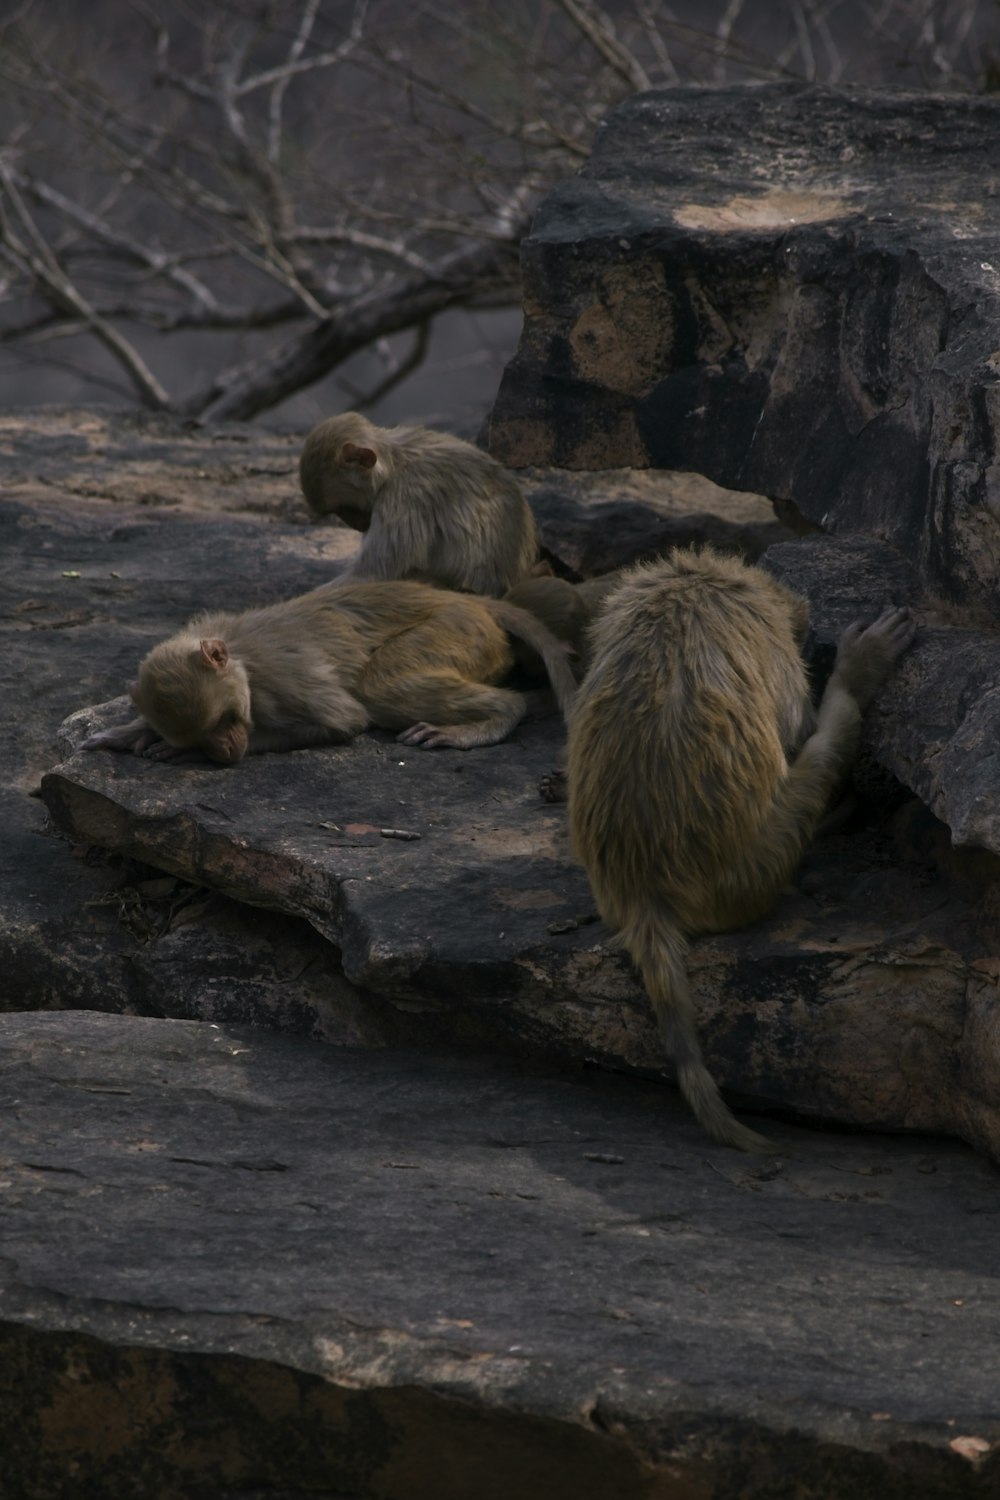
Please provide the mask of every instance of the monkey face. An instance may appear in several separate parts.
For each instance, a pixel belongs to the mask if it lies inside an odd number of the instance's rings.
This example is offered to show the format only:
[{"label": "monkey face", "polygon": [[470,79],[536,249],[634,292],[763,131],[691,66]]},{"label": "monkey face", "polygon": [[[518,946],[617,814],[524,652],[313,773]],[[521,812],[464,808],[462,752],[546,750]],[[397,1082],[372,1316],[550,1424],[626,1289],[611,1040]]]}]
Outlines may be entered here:
[{"label": "monkey face", "polygon": [[225,641],[192,639],[186,642],[167,642],[154,649],[142,663],[138,679],[128,691],[144,720],[169,744],[180,750],[197,749],[218,764],[235,764],[246,754],[249,740],[251,698],[247,674],[241,663],[230,658]]}]

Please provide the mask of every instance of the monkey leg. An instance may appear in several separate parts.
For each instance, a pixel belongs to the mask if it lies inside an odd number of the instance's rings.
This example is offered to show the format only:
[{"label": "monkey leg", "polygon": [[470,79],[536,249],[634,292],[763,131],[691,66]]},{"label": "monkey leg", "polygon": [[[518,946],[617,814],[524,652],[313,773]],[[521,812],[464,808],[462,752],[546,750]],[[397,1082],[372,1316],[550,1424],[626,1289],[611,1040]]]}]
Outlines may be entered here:
[{"label": "monkey leg", "polygon": [[364,698],[373,721],[381,727],[404,730],[397,737],[401,743],[419,745],[425,748],[470,748],[497,743],[505,738],[525,715],[524,695],[505,689],[492,687],[464,679],[456,672],[442,670],[404,678],[388,679],[379,684],[366,685]]},{"label": "monkey leg", "polygon": [[551,804],[568,804],[568,782],[567,773],[564,768],[558,767],[541,777],[538,787],[539,796],[544,801]]}]

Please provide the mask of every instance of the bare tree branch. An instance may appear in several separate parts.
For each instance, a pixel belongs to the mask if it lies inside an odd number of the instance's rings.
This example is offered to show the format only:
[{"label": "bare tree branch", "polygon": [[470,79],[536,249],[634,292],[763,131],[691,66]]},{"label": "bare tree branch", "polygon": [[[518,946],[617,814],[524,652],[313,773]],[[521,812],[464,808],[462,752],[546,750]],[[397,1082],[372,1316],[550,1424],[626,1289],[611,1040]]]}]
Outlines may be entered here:
[{"label": "bare tree branch", "polygon": [[380,287],[363,294],[268,357],[222,374],[209,390],[198,392],[185,406],[189,414],[206,421],[247,419],[318,379],[349,356],[377,339],[423,322],[495,285],[512,284],[517,274],[514,249],[489,244],[476,246],[441,259],[432,276],[415,277],[386,288]]},{"label": "bare tree branch", "polygon": [[[57,33],[43,0],[9,0],[0,27],[0,343],[11,357],[52,358],[68,336],[107,349],[139,402],[200,416],[252,416],[335,371],[349,356],[410,329],[414,345],[361,400],[378,399],[421,363],[431,319],[446,308],[511,305],[517,301],[516,247],[541,193],[587,158],[595,126],[618,100],[653,80],[680,83],[780,77],[901,81],[974,88],[1000,53],[1000,11],[992,0],[781,0],[772,5],[726,0],[540,0],[528,5],[495,0],[131,0],[120,6],[114,31],[99,33],[67,6]],[[200,330],[198,384],[186,373],[179,401],[128,339],[133,327],[162,333],[155,356],[174,360],[174,333]],[[257,352],[236,364],[233,335],[244,332]]]},{"label": "bare tree branch", "polygon": [[60,309],[77,314],[100,342],[109,350],[127,372],[143,405],[157,410],[170,407],[170,397],[131,344],[89,304],[65,274],[37,228],[20,195],[7,164],[0,158],[0,182],[27,241],[21,239],[13,227],[4,207],[0,202],[0,251],[20,270],[29,272],[36,283]]},{"label": "bare tree branch", "polygon": [[592,0],[559,0],[560,5],[575,25],[595,48],[609,66],[634,90],[647,90],[650,86],[649,76],[636,57],[618,40],[613,23],[605,11]]}]

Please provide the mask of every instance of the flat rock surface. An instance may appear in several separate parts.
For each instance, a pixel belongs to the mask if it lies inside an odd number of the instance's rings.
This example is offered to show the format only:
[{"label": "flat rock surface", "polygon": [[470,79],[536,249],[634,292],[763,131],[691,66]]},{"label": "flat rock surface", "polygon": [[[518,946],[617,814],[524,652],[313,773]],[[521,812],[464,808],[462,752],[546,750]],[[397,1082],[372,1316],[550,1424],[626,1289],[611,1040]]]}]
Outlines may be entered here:
[{"label": "flat rock surface", "polygon": [[826,1500],[937,1500],[997,1494],[1000,1421],[995,1354],[1000,1332],[996,1170],[958,1144],[828,1135],[777,1126],[781,1154],[763,1163],[711,1146],[663,1089],[598,1074],[531,1073],[499,1061],[331,1048],[243,1028],[78,1013],[0,1017],[0,1275],[4,1384],[0,1423],[6,1492],[34,1497],[352,1494],[396,1500],[689,1497],[820,1495]]},{"label": "flat rock surface", "polygon": [[[294,480],[294,445],[283,436],[194,433],[91,413],[44,413],[7,425],[6,492],[0,507],[6,661],[0,923],[1,1009],[74,1007],[266,1024],[335,1041],[487,1046],[664,1073],[648,1001],[594,915],[583,874],[569,857],[562,815],[536,799],[536,780],[554,764],[562,732],[554,719],[524,724],[507,744],[472,753],[406,751],[384,735],[363,736],[353,747],[256,758],[232,770],[165,767],[104,754],[75,757],[45,777],[45,797],[70,845],[41,835],[44,810],[27,796],[46,767],[66,756],[98,716],[86,709],[56,746],[56,727],[69,711],[117,694],[145,650],[200,605],[262,603],[323,581],[355,544],[344,528],[298,525],[280,513]],[[970,880],[941,847],[941,828],[862,824],[817,846],[770,924],[696,944],[691,961],[707,1055],[718,1078],[748,1101],[821,1119],[958,1133],[989,1151],[1000,1152],[995,879]],[[596,536],[622,536],[607,520],[608,493],[664,514],[675,503],[639,484],[619,491],[602,476],[562,492]],[[595,542],[567,529],[566,565],[584,571]],[[173,505],[138,503],[157,464],[161,498],[173,473]],[[837,593],[806,567],[811,545],[801,553],[804,585],[819,598]],[[821,650],[839,621],[820,618]],[[383,837],[383,827],[420,836],[414,841]],[[758,515],[751,496],[737,523]]]},{"label": "flat rock surface", "polygon": [[[59,758],[55,731],[69,712],[119,694],[146,650],[199,608],[264,604],[326,581],[357,545],[357,534],[337,525],[311,526],[297,487],[299,435],[238,426],[193,431],[169,420],[110,411],[47,408],[0,415],[0,626],[4,648],[4,714],[0,720],[0,796],[5,836],[0,842],[0,1008],[78,1006],[263,1021],[338,1040],[389,1039],[419,1024],[368,995],[362,1003],[343,975],[336,952],[305,923],[267,914],[129,862],[104,860],[43,835],[43,808],[29,798],[45,768]],[[609,567],[630,558],[649,528],[660,527],[664,542],[723,535],[752,552],[781,533],[765,500],[730,495],[696,476],[573,475],[561,486],[559,476],[539,472],[525,478],[555,559],[570,572]],[[616,545],[601,548],[611,511]]]},{"label": "flat rock surface", "polygon": [[[349,746],[248,759],[235,769],[165,767],[133,757],[87,752],[46,774],[41,790],[57,825],[74,839],[311,922],[337,948],[350,983],[446,1023],[454,1039],[470,1035],[552,1053],[660,1070],[663,1061],[650,1007],[627,962],[595,918],[585,876],[569,854],[563,811],[540,803],[536,784],[560,748],[561,726],[554,720],[522,726],[507,743],[472,753],[402,751],[388,736],[365,735]],[[988,869],[986,887],[937,869],[932,818],[901,869],[907,835],[903,808],[898,833],[859,831],[820,841],[770,921],[695,944],[690,962],[708,1058],[721,1081],[745,1095],[811,1115],[872,1125],[951,1130],[1000,1152],[995,1004],[997,872]],[[121,703],[75,715],[62,729],[67,749],[124,710]]]}]

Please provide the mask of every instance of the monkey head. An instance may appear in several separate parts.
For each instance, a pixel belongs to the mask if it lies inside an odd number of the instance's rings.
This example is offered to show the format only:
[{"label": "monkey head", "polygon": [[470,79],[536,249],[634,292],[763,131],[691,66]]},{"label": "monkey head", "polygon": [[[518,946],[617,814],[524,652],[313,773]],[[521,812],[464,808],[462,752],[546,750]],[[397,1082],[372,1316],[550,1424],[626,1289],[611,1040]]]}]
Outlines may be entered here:
[{"label": "monkey head", "polygon": [[144,720],[169,744],[181,750],[197,749],[219,764],[236,764],[247,752],[251,719],[251,695],[246,669],[229,652],[225,640],[190,637],[168,641],[152,649],[140,666],[138,678],[129,688],[129,695]]},{"label": "monkey head", "polygon": [[372,506],[388,474],[388,457],[377,429],[359,413],[346,412],[320,423],[307,437],[301,454],[299,467],[301,487],[308,506],[316,517],[332,513],[346,524],[359,531],[367,531],[370,527]]}]

